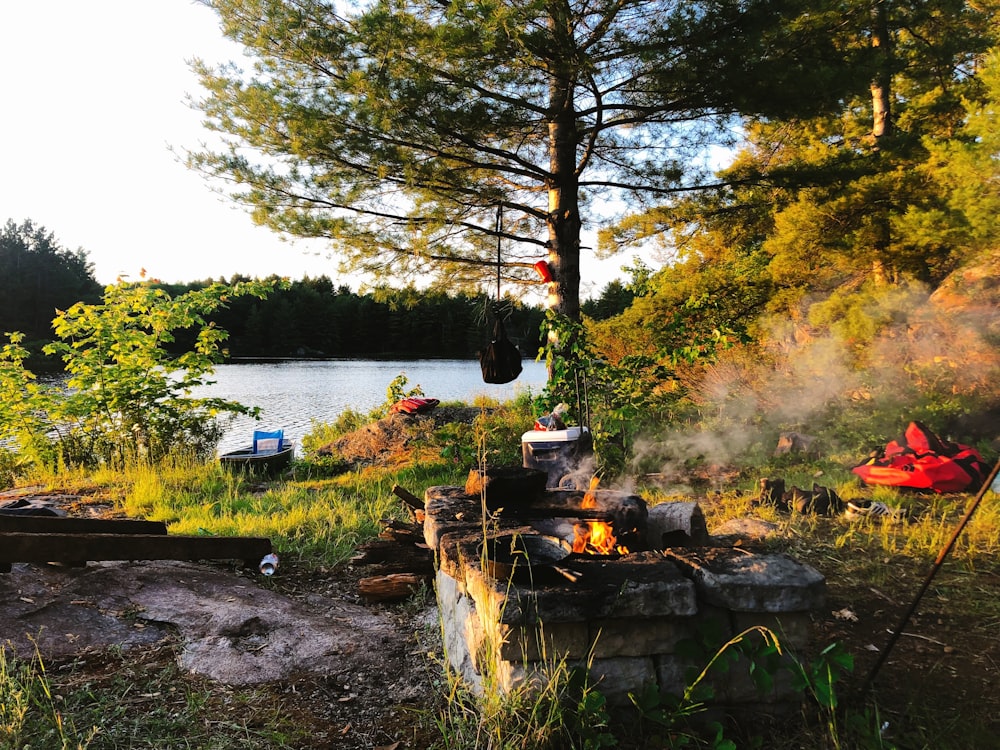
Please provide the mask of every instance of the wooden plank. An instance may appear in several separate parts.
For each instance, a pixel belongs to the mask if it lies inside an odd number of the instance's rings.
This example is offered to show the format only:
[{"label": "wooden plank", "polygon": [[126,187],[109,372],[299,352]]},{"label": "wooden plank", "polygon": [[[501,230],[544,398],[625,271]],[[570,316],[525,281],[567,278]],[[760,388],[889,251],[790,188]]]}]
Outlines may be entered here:
[{"label": "wooden plank", "polygon": [[24,533],[0,533],[0,564],[16,562],[65,562],[72,563],[107,560],[181,560],[236,559],[254,563],[273,550],[269,538],[243,537],[212,537],[155,535]]},{"label": "wooden plank", "polygon": [[105,519],[70,517],[19,515],[6,515],[0,512],[0,532],[93,534],[106,533],[129,534],[148,534],[167,535],[167,530],[165,522],[128,519]]}]

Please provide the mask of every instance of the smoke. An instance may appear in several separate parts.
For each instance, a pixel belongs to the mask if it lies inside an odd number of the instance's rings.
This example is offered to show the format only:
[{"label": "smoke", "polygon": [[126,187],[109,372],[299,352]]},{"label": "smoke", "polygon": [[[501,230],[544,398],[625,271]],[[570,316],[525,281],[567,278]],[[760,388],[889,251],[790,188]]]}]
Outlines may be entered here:
[{"label": "smoke", "polygon": [[[665,482],[690,477],[694,464],[710,473],[738,461],[750,451],[771,453],[781,432],[821,433],[839,419],[872,420],[869,430],[885,429],[886,440],[900,434],[909,420],[921,418],[924,409],[944,423],[930,426],[943,435],[958,429],[972,429],[972,422],[942,413],[941,404],[953,404],[955,413],[970,412],[969,404],[1000,404],[1000,350],[995,344],[1000,325],[997,301],[975,294],[930,295],[927,289],[913,283],[852,297],[813,302],[797,316],[765,321],[760,349],[733,349],[686,381],[691,398],[702,415],[699,423],[689,428],[635,439],[629,473],[660,474]],[[950,435],[966,443],[983,435]],[[826,435],[825,452],[837,449]]]}]

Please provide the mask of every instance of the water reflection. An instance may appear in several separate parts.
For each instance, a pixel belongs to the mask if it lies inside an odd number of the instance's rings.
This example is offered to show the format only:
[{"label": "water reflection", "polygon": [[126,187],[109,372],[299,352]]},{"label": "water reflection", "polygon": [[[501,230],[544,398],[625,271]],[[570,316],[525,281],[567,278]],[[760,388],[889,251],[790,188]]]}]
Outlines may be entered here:
[{"label": "water reflection", "polygon": [[471,360],[355,360],[293,361],[218,365],[214,377],[215,383],[197,391],[197,395],[209,395],[237,401],[248,406],[260,406],[263,418],[258,422],[239,417],[228,429],[220,445],[220,451],[232,450],[248,444],[253,428],[271,429],[284,428],[286,436],[299,445],[302,437],[310,431],[314,422],[332,422],[348,408],[363,413],[385,402],[389,384],[402,373],[407,379],[406,391],[420,386],[425,396],[445,401],[458,400],[470,402],[479,394],[505,401],[527,390],[536,395],[543,389],[546,379],[545,364],[525,360],[522,374],[512,384],[496,385],[484,383],[478,361]]}]

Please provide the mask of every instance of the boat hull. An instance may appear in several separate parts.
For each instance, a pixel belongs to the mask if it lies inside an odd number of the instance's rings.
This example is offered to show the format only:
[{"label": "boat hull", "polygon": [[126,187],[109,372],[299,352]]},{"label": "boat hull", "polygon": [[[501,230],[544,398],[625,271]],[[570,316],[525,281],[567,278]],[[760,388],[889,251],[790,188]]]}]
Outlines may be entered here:
[{"label": "boat hull", "polygon": [[219,462],[224,469],[232,473],[250,473],[266,475],[272,475],[276,474],[289,466],[294,455],[294,447],[290,440],[284,439],[280,451],[255,454],[251,446],[245,448],[220,455]]}]

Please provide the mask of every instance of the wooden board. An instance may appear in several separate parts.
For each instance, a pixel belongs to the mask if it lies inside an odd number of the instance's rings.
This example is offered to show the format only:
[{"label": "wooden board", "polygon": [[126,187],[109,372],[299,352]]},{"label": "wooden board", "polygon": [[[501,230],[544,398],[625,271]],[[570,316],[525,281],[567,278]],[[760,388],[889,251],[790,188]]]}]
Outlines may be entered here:
[{"label": "wooden board", "polygon": [[129,519],[106,519],[67,517],[22,515],[6,515],[0,512],[0,532],[96,534],[100,533],[135,534],[149,534],[166,535],[168,531],[164,522]]},{"label": "wooden board", "polygon": [[211,537],[132,534],[73,534],[0,532],[0,565],[15,562],[59,562],[76,563],[107,560],[188,560],[233,559],[255,564],[265,555],[273,551],[268,538],[244,537]]}]

